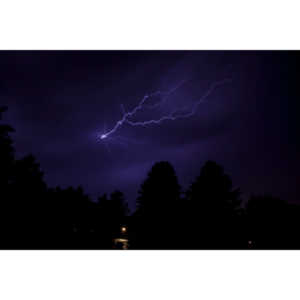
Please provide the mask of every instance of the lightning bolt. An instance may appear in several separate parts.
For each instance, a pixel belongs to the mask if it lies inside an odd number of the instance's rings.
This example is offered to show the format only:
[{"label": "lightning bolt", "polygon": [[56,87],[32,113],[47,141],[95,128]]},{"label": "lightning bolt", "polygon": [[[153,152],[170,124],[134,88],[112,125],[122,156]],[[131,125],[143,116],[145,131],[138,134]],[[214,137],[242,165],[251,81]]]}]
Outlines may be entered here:
[{"label": "lightning bolt", "polygon": [[[163,104],[169,96],[170,96],[180,88],[183,84],[187,82],[186,80],[179,83],[176,87],[171,90],[167,92],[158,91],[144,96],[137,106],[136,106],[130,111],[126,113],[123,104],[121,107],[123,114],[122,118],[116,122],[115,126],[110,130],[106,132],[99,135],[99,139],[103,140],[107,138],[112,134],[116,132],[123,124],[128,124],[132,126],[145,126],[155,124],[159,124],[167,120],[174,121],[178,119],[189,118],[196,114],[197,111],[200,104],[204,102],[217,87],[231,81],[232,80],[227,78],[220,81],[214,82],[204,94],[201,98],[194,102],[191,106],[187,106],[183,108],[173,110],[172,112],[157,119],[152,119],[144,121],[132,121],[131,119],[136,113],[144,108],[151,109],[157,108]],[[152,105],[145,102],[156,96],[161,96],[162,100]]]}]

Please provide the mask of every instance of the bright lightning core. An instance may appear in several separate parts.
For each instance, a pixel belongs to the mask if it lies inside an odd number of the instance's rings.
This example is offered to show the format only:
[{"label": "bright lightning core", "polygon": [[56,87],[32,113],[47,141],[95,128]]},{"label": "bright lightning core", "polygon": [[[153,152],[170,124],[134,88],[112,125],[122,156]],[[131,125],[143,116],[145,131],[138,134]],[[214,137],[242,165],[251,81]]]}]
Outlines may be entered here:
[{"label": "bright lightning core", "polygon": [[[159,118],[141,121],[132,121],[131,119],[136,113],[144,108],[156,108],[162,104],[167,98],[183,85],[187,81],[182,81],[179,85],[172,89],[171,91],[165,92],[158,91],[149,95],[144,96],[137,106],[136,106],[130,111],[126,113],[123,107],[123,115],[121,119],[115,123],[115,126],[110,130],[104,133],[98,135],[101,140],[104,140],[119,129],[124,123],[128,124],[132,126],[144,126],[154,124],[159,124],[166,120],[170,120],[173,121],[179,119],[192,117],[197,111],[199,105],[219,86],[231,81],[231,80],[226,78],[226,79],[220,81],[214,82],[202,97],[193,103],[190,108],[185,108],[185,112],[183,114],[182,109],[175,109],[170,113],[163,116]],[[146,101],[151,98],[158,95],[163,96],[159,102],[153,105],[145,105]]]}]

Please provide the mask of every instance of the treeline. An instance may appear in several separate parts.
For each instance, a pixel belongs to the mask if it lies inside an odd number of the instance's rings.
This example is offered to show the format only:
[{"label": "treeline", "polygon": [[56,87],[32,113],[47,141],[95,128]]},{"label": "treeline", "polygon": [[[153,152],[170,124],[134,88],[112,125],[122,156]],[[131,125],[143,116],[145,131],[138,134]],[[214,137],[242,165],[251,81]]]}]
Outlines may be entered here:
[{"label": "treeline", "polygon": [[[127,225],[126,235],[131,249],[296,249],[300,249],[300,237],[298,231],[300,219],[300,209],[298,205],[293,205],[271,196],[252,196],[243,207],[240,190],[234,187],[230,178],[216,162],[209,161],[204,164],[199,175],[186,191],[181,190],[174,168],[167,162],[159,162],[154,165],[139,190],[136,212],[129,214],[128,205],[121,191],[115,191],[109,195],[104,194],[93,202],[81,187],[57,188],[49,188],[45,182],[40,167],[32,154],[16,160],[14,146],[10,134],[14,130],[10,126],[0,123],[0,249],[114,249],[114,239],[120,236],[120,226]],[[6,108],[2,107],[0,111],[0,121]]]}]

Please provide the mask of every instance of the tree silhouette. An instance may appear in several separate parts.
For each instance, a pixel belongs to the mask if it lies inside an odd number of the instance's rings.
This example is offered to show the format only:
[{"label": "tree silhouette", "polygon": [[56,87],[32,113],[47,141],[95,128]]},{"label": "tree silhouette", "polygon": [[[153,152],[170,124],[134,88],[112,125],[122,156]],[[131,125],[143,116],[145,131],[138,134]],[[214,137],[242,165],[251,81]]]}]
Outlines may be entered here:
[{"label": "tree silhouette", "polygon": [[241,233],[237,232],[239,227],[236,226],[238,221],[238,215],[240,211],[240,193],[239,189],[233,189],[232,181],[228,175],[224,173],[223,168],[215,162],[211,161],[207,161],[202,168],[200,174],[186,192],[186,206],[185,217],[188,223],[189,228],[185,228],[194,238],[188,237],[189,241],[185,243],[191,243],[191,247],[202,247],[204,243],[208,248],[221,247],[232,247],[234,243],[239,243]]},{"label": "tree silhouette", "polygon": [[240,207],[241,201],[239,197],[240,193],[239,189],[233,189],[232,181],[228,175],[224,173],[223,168],[215,162],[211,161],[207,161],[203,167],[200,174],[196,179],[196,181],[191,185],[186,194],[188,200],[192,202],[197,208],[197,214],[201,214],[202,217],[209,216],[209,218],[213,218],[223,216],[231,216],[235,214]]},{"label": "tree silhouette", "polygon": [[170,213],[171,209],[176,205],[180,198],[180,186],[174,169],[170,163],[165,161],[154,164],[152,168],[148,174],[147,179],[143,183],[139,191],[139,195],[137,201],[137,214],[147,216],[151,215],[154,216],[159,214],[163,215],[169,212]]},{"label": "tree silhouette", "polygon": [[[20,221],[25,217],[24,225],[31,223],[32,227],[31,229],[39,227],[33,223],[37,220],[43,220],[42,214],[43,210],[44,199],[47,189],[46,184],[43,179],[43,173],[40,169],[40,165],[36,161],[33,155],[29,155],[17,161],[16,160],[13,175],[13,192],[12,194],[17,206],[21,213],[18,217]],[[28,216],[23,216],[25,211]]]},{"label": "tree silhouette", "polygon": [[[3,201],[5,201],[12,178],[12,173],[14,162],[14,157],[15,151],[13,146],[13,142],[9,134],[15,130],[12,127],[8,125],[0,123],[0,167],[1,165],[0,172],[0,187],[1,197]],[[0,107],[0,122],[2,119],[2,115],[7,109],[7,107]]]},{"label": "tree silhouette", "polygon": [[139,195],[137,201],[136,222],[134,226],[135,228],[135,234],[132,238],[133,247],[140,248],[169,248],[174,240],[173,233],[174,226],[177,221],[177,215],[180,198],[180,188],[175,171],[171,164],[165,161],[155,163],[147,176],[146,180],[142,184],[139,191]]},{"label": "tree silhouette", "polygon": [[121,219],[125,217],[128,213],[128,205],[126,201],[122,192],[118,190],[117,190],[110,194],[110,200],[109,198],[108,200],[106,195],[104,195],[98,199],[100,208],[103,214],[109,218],[112,219]]}]

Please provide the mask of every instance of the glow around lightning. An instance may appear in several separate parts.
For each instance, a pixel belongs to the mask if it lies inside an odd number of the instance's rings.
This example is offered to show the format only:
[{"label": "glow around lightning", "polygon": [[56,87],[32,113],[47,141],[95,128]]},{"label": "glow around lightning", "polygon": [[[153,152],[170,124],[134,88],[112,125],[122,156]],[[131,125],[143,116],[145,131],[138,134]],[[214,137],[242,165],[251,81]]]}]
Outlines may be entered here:
[{"label": "glow around lightning", "polygon": [[[162,104],[165,100],[179,89],[186,81],[182,81],[178,86],[167,92],[158,91],[148,95],[144,96],[137,106],[136,106],[130,111],[126,113],[124,109],[122,118],[116,122],[115,126],[110,130],[99,135],[100,139],[104,140],[105,139],[117,131],[122,125],[127,124],[134,126],[145,126],[155,124],[160,124],[165,121],[169,120],[174,121],[178,119],[189,118],[196,114],[197,111],[200,104],[206,100],[210,95],[218,86],[222,85],[231,81],[231,80],[226,78],[220,81],[214,82],[202,97],[196,101],[189,107],[174,110],[170,113],[159,118],[141,121],[134,121],[130,120],[136,113],[144,108],[147,109],[151,109],[156,108]],[[162,100],[157,103],[152,105],[147,104],[147,100],[149,101],[151,98],[157,96],[162,96]]]}]

